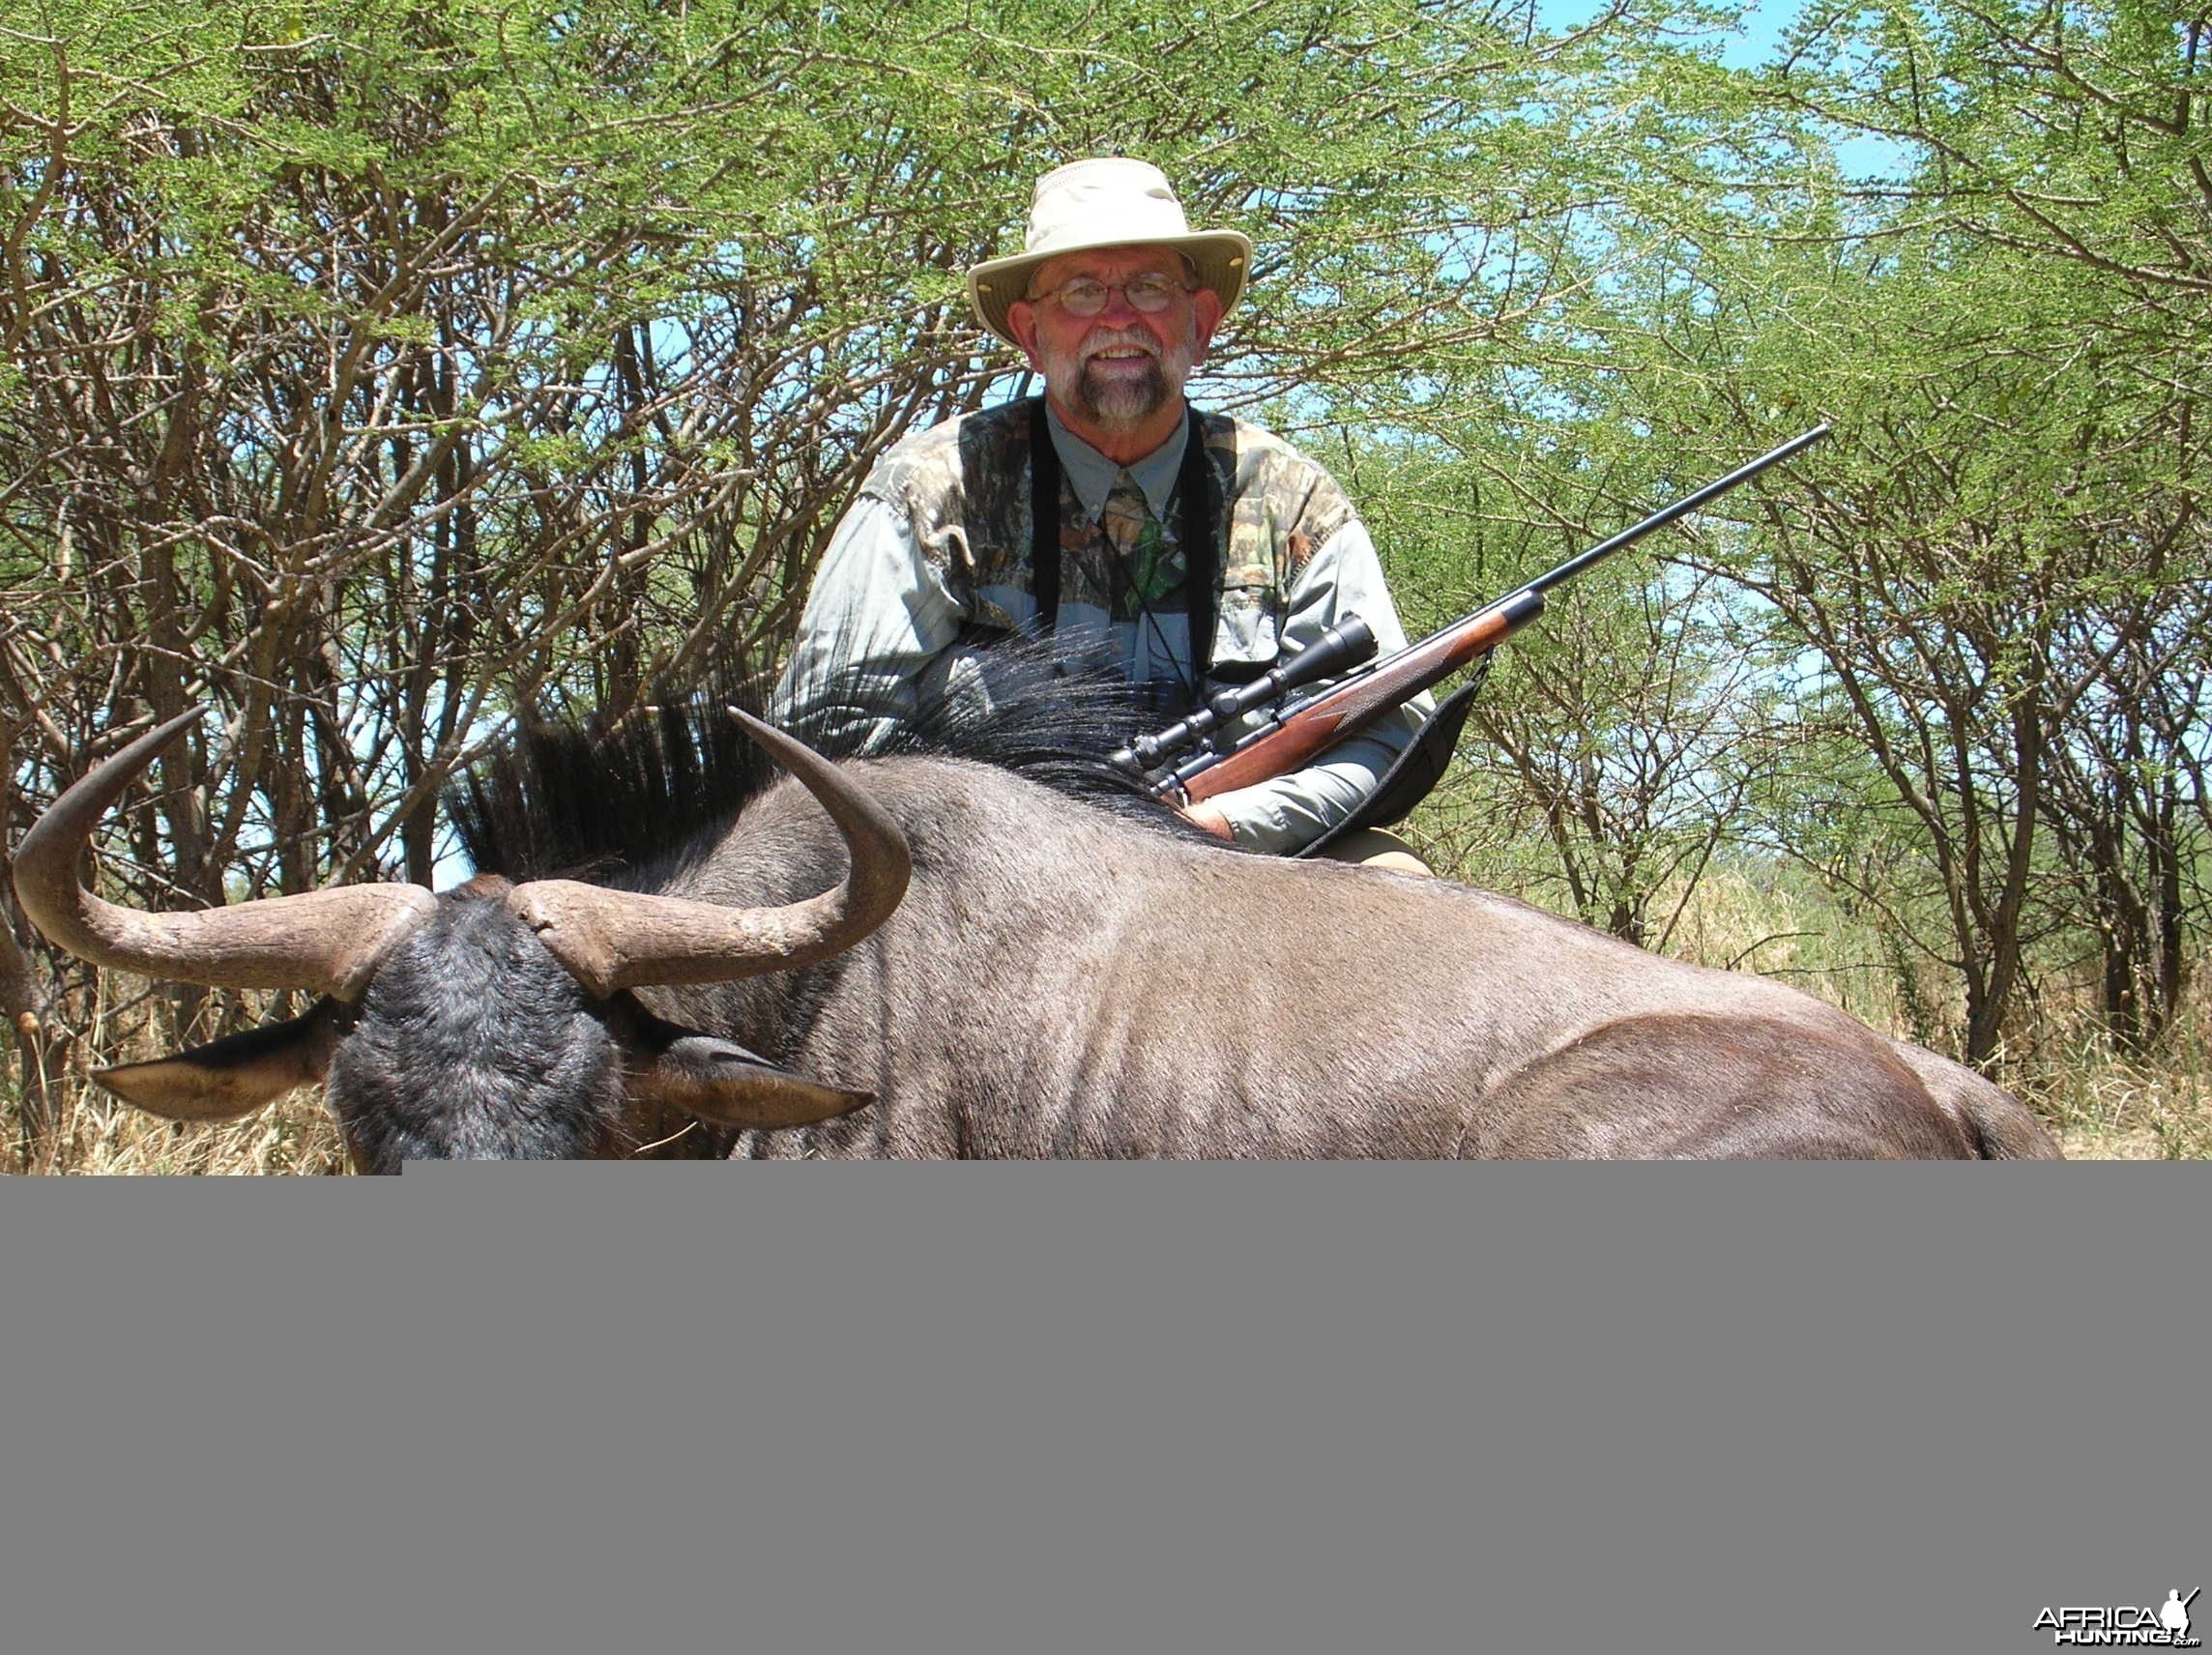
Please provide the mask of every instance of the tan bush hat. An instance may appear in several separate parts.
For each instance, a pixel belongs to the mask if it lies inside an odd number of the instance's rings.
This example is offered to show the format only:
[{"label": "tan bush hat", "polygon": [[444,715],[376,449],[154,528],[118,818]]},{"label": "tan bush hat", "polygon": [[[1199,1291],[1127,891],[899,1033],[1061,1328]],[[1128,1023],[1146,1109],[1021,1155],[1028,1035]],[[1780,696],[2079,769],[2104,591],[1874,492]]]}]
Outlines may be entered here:
[{"label": "tan bush hat", "polygon": [[968,292],[976,314],[988,331],[1019,349],[1006,322],[1010,305],[1022,298],[1036,266],[1072,251],[1135,245],[1161,245],[1176,247],[1193,262],[1200,284],[1217,293],[1225,312],[1234,306],[1245,283],[1252,251],[1250,240],[1236,231],[1190,232],[1181,205],[1162,171],[1149,162],[1126,158],[1094,158],[1067,163],[1041,177],[1035,185],[1023,253],[979,263],[968,273]]}]

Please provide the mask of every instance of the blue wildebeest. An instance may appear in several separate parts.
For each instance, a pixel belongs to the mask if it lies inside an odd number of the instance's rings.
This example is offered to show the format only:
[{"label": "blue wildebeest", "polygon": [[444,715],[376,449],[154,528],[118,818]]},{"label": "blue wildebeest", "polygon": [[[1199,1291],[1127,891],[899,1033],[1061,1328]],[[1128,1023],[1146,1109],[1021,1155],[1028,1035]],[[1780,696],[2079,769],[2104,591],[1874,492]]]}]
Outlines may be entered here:
[{"label": "blue wildebeest", "polygon": [[[99,1077],[131,1103],[172,1118],[231,1118],[319,1080],[360,1168],[391,1172],[408,1158],[622,1156],[675,1139],[677,1153],[919,1157],[1337,1156],[2045,1157],[2057,1150],[2027,1109],[1976,1074],[1771,981],[1679,964],[1501,896],[1437,880],[1242,855],[1198,835],[1042,739],[1005,696],[952,747],[995,746],[997,763],[926,751],[833,762],[749,719],[744,728],[795,779],[776,777],[723,715],[638,724],[613,741],[538,743],[462,797],[460,814],[480,873],[443,895],[405,883],[358,886],[186,914],[149,915],[84,892],[75,868],[91,828],[185,721],[151,732],[79,781],[36,825],[17,854],[22,907],[48,937],[90,961],[205,985],[317,990],[305,1016]],[[598,860],[591,879],[547,877]]]}]

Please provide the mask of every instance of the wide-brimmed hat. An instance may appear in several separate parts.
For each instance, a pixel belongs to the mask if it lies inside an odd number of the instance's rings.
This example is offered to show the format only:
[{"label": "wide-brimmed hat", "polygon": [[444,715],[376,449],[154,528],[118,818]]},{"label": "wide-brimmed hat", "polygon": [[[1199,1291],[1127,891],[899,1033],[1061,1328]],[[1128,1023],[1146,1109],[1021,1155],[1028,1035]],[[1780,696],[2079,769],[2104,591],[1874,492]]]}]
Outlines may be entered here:
[{"label": "wide-brimmed hat", "polygon": [[1252,250],[1250,240],[1235,230],[1190,232],[1182,206],[1160,169],[1145,161],[1123,158],[1096,158],[1070,162],[1041,177],[1035,185],[1023,252],[979,263],[968,273],[968,293],[978,319],[998,337],[1019,348],[1006,323],[1010,305],[1023,297],[1034,268],[1049,260],[1073,251],[1135,245],[1173,247],[1192,261],[1200,285],[1216,292],[1225,312],[1234,306],[1244,286]]}]

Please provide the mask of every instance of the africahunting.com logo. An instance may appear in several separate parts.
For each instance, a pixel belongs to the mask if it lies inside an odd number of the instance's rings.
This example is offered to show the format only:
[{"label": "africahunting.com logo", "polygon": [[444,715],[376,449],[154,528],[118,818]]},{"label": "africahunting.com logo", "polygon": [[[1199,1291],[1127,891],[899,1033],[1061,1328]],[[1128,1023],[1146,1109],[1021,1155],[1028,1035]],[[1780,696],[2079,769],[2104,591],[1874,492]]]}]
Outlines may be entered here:
[{"label": "africahunting.com logo", "polygon": [[2162,1607],[2115,1606],[2045,1608],[2034,1623],[2035,1629],[2051,1629],[2056,1646],[2198,1648],[2203,1640],[2190,1635],[2190,1607],[2202,1588],[2195,1589],[2185,1596],[2175,1588]]}]

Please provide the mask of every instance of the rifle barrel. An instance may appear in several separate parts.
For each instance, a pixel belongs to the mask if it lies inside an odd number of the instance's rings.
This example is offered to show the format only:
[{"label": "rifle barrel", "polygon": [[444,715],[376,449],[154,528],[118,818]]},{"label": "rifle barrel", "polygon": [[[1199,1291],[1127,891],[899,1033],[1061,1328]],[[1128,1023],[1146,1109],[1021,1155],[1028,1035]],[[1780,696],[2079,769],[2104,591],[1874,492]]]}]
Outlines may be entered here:
[{"label": "rifle barrel", "polygon": [[1832,425],[1824,422],[1802,433],[1724,477],[1673,503],[1529,582],[1526,589],[1541,594],[1571,579],[1625,546],[1693,511],[1774,465],[1791,457],[1830,434]]},{"label": "rifle barrel", "polygon": [[[1546,593],[1658,529],[1663,528],[1831,434],[1825,421],[1672,504],[1488,604],[1383,659],[1359,667],[1331,685],[1280,708],[1267,722],[1225,750],[1208,750],[1176,769],[1157,785],[1162,797],[1198,799],[1287,772],[1491,650],[1544,613]],[[1122,765],[1141,754],[1147,769],[1164,755],[1165,742],[1156,738],[1115,756]],[[1186,725],[1167,734],[1182,735]]]}]

